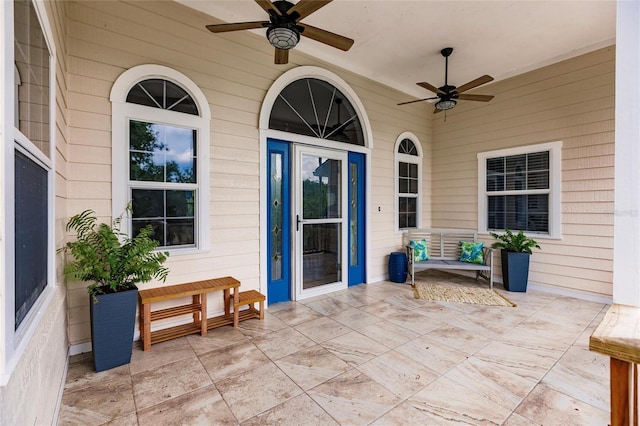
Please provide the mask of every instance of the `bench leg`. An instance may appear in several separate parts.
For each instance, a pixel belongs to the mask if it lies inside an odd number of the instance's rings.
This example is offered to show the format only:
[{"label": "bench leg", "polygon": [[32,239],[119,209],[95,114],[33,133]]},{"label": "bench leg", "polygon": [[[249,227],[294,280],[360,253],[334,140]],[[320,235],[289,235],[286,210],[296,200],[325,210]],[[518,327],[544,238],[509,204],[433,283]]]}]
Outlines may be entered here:
[{"label": "bench leg", "polygon": [[225,289],[223,293],[223,299],[225,311],[225,315],[229,315],[230,314],[231,302],[230,291],[229,289]]},{"label": "bench leg", "polygon": [[259,318],[260,320],[264,320],[264,301],[260,301],[259,304],[260,311]]},{"label": "bench leg", "polygon": [[[201,312],[203,311],[199,310],[201,311],[195,312],[193,314],[193,322],[195,323],[201,320]],[[192,298],[192,303],[195,304],[201,304],[200,297],[201,299],[201,295],[193,295]]]},{"label": "bench leg", "polygon": [[139,325],[140,337],[144,345],[144,337],[143,333],[144,329],[144,308],[142,303],[140,299],[139,299],[138,303],[139,321]]},{"label": "bench leg", "polygon": [[235,288],[233,294],[233,303],[234,307],[233,313],[233,325],[234,327],[238,327],[239,319],[239,309],[234,308],[240,304],[239,303],[239,288]]},{"label": "bench leg", "polygon": [[146,303],[148,304],[143,304],[142,313],[142,318],[143,326],[141,331],[142,335],[143,345],[143,350],[146,351],[151,350],[151,338],[150,325],[151,303]]},{"label": "bench leg", "polygon": [[207,326],[207,295],[208,294],[204,293],[200,295],[201,303],[200,301],[201,307],[201,311],[200,315],[201,319],[201,336],[206,336],[207,334],[208,327]]}]

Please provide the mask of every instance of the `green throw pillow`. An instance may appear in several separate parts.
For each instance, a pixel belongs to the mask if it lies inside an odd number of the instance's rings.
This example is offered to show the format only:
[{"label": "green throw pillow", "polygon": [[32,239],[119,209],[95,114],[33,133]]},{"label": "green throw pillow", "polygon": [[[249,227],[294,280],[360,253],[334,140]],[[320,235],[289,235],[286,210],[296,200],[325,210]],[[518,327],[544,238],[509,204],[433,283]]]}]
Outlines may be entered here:
[{"label": "green throw pillow", "polygon": [[459,261],[464,262],[479,264],[483,264],[483,242],[469,242],[459,241],[459,245],[461,246],[461,255]]},{"label": "green throw pillow", "polygon": [[425,261],[429,259],[429,254],[428,252],[427,241],[424,239],[416,241],[412,240],[410,242],[410,246],[413,247],[414,257],[414,261],[418,262]]}]

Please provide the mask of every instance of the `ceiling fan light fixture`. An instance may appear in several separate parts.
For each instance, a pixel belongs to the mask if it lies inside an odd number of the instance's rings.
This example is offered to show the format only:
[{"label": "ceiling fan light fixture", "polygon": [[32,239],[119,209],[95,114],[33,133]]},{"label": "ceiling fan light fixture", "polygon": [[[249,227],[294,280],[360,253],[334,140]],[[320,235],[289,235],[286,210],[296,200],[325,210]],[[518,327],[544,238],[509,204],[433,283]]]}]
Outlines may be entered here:
[{"label": "ceiling fan light fixture", "polygon": [[298,30],[292,25],[283,25],[285,26],[274,27],[270,28],[267,32],[267,38],[269,42],[273,47],[284,50],[289,50],[296,46],[299,41],[300,37]]},{"label": "ceiling fan light fixture", "polygon": [[439,110],[448,110],[454,108],[457,104],[458,103],[454,100],[441,100],[435,104],[435,108]]}]

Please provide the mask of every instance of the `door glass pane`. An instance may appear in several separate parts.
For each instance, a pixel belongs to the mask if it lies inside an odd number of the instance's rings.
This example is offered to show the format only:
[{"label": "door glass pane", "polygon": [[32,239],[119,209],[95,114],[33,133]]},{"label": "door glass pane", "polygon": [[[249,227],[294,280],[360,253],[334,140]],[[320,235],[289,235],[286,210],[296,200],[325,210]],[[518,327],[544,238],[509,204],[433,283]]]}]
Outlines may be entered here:
[{"label": "door glass pane", "polygon": [[350,174],[351,178],[349,191],[350,191],[349,197],[350,203],[350,215],[349,213],[350,221],[349,225],[350,239],[350,245],[349,250],[350,266],[354,266],[358,264],[358,207],[357,203],[358,197],[358,168],[357,164],[350,164]]},{"label": "door glass pane", "polygon": [[282,201],[283,190],[282,177],[282,154],[278,153],[272,153],[270,161],[271,166],[270,175],[270,195],[271,221],[270,225],[271,239],[271,280],[282,279],[282,234],[283,224]]},{"label": "door glass pane", "polygon": [[341,224],[337,223],[326,223],[322,224],[304,224],[303,229],[303,289],[307,289],[323,285],[341,281],[341,254],[340,250],[341,244]]},{"label": "door glass pane", "polygon": [[318,219],[341,218],[341,160],[330,159],[304,154],[302,158],[303,214],[303,219]]}]

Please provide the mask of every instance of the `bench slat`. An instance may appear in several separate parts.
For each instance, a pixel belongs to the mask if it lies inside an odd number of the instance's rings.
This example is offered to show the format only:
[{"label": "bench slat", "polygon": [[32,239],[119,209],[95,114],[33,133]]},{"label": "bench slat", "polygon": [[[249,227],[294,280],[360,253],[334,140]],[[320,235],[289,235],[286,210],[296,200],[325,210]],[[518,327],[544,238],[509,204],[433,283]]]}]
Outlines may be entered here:
[{"label": "bench slat", "polygon": [[159,310],[151,312],[150,320],[153,321],[170,318],[181,315],[188,314],[196,313],[201,311],[201,304],[191,304],[178,306]]},{"label": "bench slat", "polygon": [[213,279],[205,280],[183,284],[173,285],[142,290],[139,291],[139,297],[142,303],[150,303],[173,299],[180,297],[184,297],[227,289],[229,286],[233,287],[237,287],[241,284],[238,280],[232,277],[222,277]]}]

